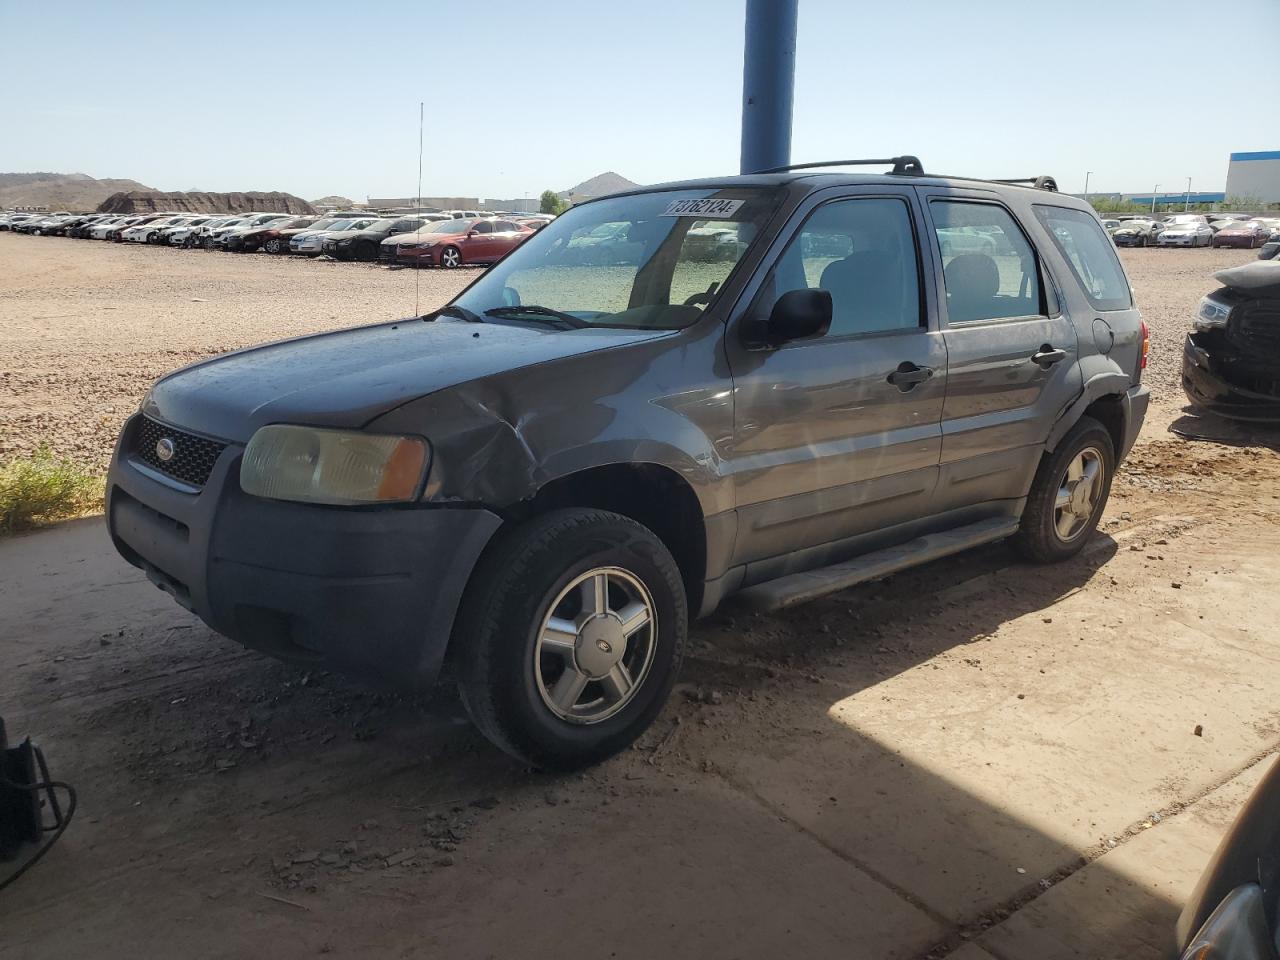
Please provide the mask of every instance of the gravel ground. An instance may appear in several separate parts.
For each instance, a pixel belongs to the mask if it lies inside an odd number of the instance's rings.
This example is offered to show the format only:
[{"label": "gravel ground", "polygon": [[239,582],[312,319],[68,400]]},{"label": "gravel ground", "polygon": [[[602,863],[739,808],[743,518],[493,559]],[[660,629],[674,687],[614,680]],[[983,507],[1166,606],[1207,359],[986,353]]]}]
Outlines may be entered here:
[{"label": "gravel ground", "polygon": [[[0,458],[45,443],[96,471],[104,471],[119,427],[154,379],[174,368],[217,353],[256,343],[413,314],[416,296],[421,311],[442,304],[476,276],[475,271],[389,271],[378,266],[253,255],[240,256],[1,233],[0,244],[0,382]],[[1183,336],[1198,299],[1214,287],[1212,272],[1254,259],[1253,251],[1132,249],[1120,251],[1153,336],[1149,378],[1157,404],[1180,403],[1179,368]]]}]

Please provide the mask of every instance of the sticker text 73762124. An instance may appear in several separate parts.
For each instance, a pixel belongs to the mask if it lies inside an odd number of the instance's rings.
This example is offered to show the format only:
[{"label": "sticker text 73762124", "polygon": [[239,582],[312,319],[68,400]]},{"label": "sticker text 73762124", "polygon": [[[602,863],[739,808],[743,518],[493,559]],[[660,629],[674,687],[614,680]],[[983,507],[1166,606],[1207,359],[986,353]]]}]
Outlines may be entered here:
[{"label": "sticker text 73762124", "polygon": [[706,219],[731,219],[744,202],[740,199],[688,199],[672,201],[662,213],[661,216],[673,217],[688,216]]}]

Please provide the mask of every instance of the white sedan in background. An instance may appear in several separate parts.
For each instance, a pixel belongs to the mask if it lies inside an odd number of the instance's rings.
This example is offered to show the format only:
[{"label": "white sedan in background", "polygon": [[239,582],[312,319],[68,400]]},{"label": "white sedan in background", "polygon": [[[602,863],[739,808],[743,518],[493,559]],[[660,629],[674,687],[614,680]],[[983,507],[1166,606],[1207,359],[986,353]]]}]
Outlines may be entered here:
[{"label": "white sedan in background", "polygon": [[1164,229],[1156,237],[1156,246],[1209,247],[1213,241],[1214,231],[1204,216],[1189,214],[1182,214],[1166,218]]},{"label": "white sedan in background", "polygon": [[123,242],[146,243],[154,243],[159,239],[160,231],[166,228],[179,225],[191,218],[178,215],[173,215],[134,225],[122,231],[121,238]]}]

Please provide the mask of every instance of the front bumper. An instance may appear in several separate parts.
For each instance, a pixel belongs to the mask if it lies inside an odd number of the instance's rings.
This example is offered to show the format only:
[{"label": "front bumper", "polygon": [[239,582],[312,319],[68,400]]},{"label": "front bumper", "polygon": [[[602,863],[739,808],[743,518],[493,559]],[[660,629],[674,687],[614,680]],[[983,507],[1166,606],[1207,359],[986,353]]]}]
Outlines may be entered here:
[{"label": "front bumper", "polygon": [[222,635],[280,659],[311,664],[402,689],[427,690],[439,673],[461,596],[479,556],[502,520],[483,508],[451,508],[417,505],[395,508],[335,508],[268,500],[245,495],[238,481],[243,446],[229,444],[218,457],[206,484],[197,493],[167,481],[131,455],[142,416],[134,415],[123,430],[108,474],[106,516],[112,541],[125,559],[144,570],[150,579]]},{"label": "front bumper", "polygon": [[1197,238],[1193,236],[1187,236],[1167,237],[1163,235],[1157,239],[1157,245],[1162,246],[1193,246],[1197,243]]},{"label": "front bumper", "polygon": [[1125,234],[1117,234],[1112,237],[1114,244],[1119,247],[1139,247],[1151,242],[1148,238],[1141,235]]},{"label": "front bumper", "polygon": [[[1252,389],[1227,380],[1227,373],[1213,353],[1214,344],[1212,335],[1191,333],[1186,337],[1182,366],[1182,381],[1184,392],[1193,404],[1217,415],[1231,419],[1264,422],[1280,422],[1280,390],[1270,393]],[[1280,372],[1274,380],[1280,385]]]}]

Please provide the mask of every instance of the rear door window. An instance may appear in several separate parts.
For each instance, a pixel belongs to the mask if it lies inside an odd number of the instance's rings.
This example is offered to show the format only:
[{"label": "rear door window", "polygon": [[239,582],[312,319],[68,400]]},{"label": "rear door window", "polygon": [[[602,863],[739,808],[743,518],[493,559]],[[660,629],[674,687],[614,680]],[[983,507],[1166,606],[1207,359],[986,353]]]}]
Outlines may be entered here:
[{"label": "rear door window", "polygon": [[1056,206],[1035,204],[1036,214],[1071,267],[1073,273],[1094,308],[1099,311],[1125,310],[1132,306],[1132,295],[1122,268],[1112,244],[1094,217],[1083,211]]},{"label": "rear door window", "polygon": [[1045,315],[1046,308],[1042,298],[1039,268],[1034,249],[1010,213],[1002,206],[985,202],[935,200],[929,205],[942,262],[949,323],[957,323]]}]

